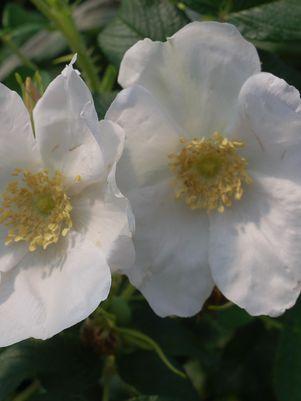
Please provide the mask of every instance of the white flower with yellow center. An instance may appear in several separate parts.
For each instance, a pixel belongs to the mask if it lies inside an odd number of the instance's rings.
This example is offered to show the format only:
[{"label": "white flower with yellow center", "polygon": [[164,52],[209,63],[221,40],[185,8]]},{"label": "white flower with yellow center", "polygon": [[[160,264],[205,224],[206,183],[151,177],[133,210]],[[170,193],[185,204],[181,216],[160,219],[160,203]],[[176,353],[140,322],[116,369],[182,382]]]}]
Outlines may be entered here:
[{"label": "white flower with yellow center", "polygon": [[235,26],[213,22],[195,22],[186,26],[164,43],[144,39],[126,52],[121,65],[119,82],[126,89],[120,93],[107,114],[107,118],[117,122],[126,131],[125,151],[117,168],[117,182],[131,202],[136,221],[135,245],[136,249],[136,267],[127,273],[132,283],[140,289],[156,312],[162,316],[170,315],[189,316],[199,311],[215,285],[220,289],[227,298],[244,308],[252,315],[279,315],[294,304],[300,292],[301,268],[301,104],[298,91],[273,75],[260,72],[260,64],[255,47],[242,38]]},{"label": "white flower with yellow center", "polygon": [[115,182],[116,163],[122,151],[124,137],[122,128],[109,121],[98,121],[91,94],[73,67],[69,65],[48,87],[45,93],[36,105],[33,113],[34,137],[29,115],[20,97],[0,83],[0,308],[0,346],[5,346],[29,337],[47,338],[87,317],[108,294],[111,282],[111,269],[119,269],[121,265],[133,263],[133,253],[128,222],[128,204],[117,188]]}]

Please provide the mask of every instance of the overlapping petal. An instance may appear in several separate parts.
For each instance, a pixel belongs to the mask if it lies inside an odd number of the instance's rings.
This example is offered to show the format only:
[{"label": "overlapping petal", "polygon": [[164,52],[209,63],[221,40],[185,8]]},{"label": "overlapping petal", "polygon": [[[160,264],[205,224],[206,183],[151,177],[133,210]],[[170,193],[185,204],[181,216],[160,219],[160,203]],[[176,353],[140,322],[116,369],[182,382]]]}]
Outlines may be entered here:
[{"label": "overlapping petal", "polygon": [[[0,192],[4,191],[8,182],[13,179],[12,174],[17,167],[37,169],[41,164],[39,153],[35,141],[33,133],[29,114],[22,100],[19,95],[2,84],[0,84],[0,101],[1,105],[0,112]],[[5,245],[5,241],[7,234],[7,229],[1,225],[0,230],[0,271],[4,272],[9,270],[15,266],[23,258],[27,251],[26,245],[18,244],[12,248]]]},{"label": "overlapping petal", "polygon": [[29,114],[22,100],[18,94],[0,83],[0,102],[1,106],[0,111],[0,171],[1,175],[0,180],[1,189],[6,183],[5,177],[10,175],[14,169],[20,166],[24,168],[36,167],[40,161],[39,155],[34,138]]},{"label": "overlapping petal", "polygon": [[110,177],[107,186],[103,187],[96,184],[86,189],[79,195],[73,199],[73,206],[74,224],[75,228],[84,235],[97,247],[101,249],[109,263],[112,270],[125,269],[131,267],[134,262],[134,251],[131,238],[132,234],[130,229],[129,218],[130,208],[128,202],[117,189],[112,177]]},{"label": "overlapping petal", "polygon": [[70,65],[55,79],[50,83],[43,96],[38,102],[33,112],[34,118],[35,130],[37,141],[45,166],[53,170],[60,170],[69,181],[70,185],[75,182],[74,178],[80,175],[81,181],[76,186],[77,191],[87,185],[99,181],[102,177],[104,173],[104,164],[103,155],[95,138],[94,135],[99,135],[99,125],[91,93],[76,71]]},{"label": "overlapping petal", "polygon": [[106,116],[106,118],[116,122],[123,128],[126,133],[126,142],[124,152],[118,165],[117,174],[117,181],[122,191],[128,192],[128,190],[136,186],[148,185],[163,179],[170,175],[168,164],[168,155],[176,150],[180,143],[179,141],[181,133],[179,127],[164,114],[156,100],[147,90],[139,86],[134,86],[121,92],[113,102]]},{"label": "overlapping petal", "polygon": [[104,175],[103,179],[107,179],[108,176],[119,160],[123,151],[125,138],[125,134],[123,129],[119,125],[112,122],[108,120],[102,120],[99,124],[99,129],[95,136],[100,148],[103,152],[104,168]]}]

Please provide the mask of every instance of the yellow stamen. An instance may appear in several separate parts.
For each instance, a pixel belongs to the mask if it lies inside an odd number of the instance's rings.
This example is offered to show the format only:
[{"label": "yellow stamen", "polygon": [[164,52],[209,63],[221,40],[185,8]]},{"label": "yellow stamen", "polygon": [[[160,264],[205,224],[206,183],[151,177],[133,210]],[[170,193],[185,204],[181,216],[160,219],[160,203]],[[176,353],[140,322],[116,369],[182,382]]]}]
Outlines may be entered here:
[{"label": "yellow stamen", "polygon": [[32,173],[27,170],[16,169],[11,175],[18,177],[18,180],[10,182],[2,196],[2,200],[0,210],[0,223],[4,224],[9,230],[5,242],[8,245],[14,242],[24,241],[28,243],[28,249],[33,252],[39,247],[46,249],[50,244],[57,243],[61,236],[66,236],[72,227],[71,213],[72,207],[70,200],[64,189],[63,184],[64,178],[61,172],[57,171],[51,179],[46,169],[37,173]]},{"label": "yellow stamen", "polygon": [[233,199],[240,200],[244,194],[243,184],[250,184],[252,180],[247,171],[247,161],[238,154],[238,150],[244,147],[244,143],[240,141],[231,141],[216,132],[210,138],[195,139],[188,141],[183,138],[181,140],[183,147],[179,153],[170,155],[170,168],[176,174],[175,187],[175,192],[176,198],[182,198],[191,209],[204,209],[211,211],[216,209],[220,212],[224,211],[225,207],[231,207]]}]

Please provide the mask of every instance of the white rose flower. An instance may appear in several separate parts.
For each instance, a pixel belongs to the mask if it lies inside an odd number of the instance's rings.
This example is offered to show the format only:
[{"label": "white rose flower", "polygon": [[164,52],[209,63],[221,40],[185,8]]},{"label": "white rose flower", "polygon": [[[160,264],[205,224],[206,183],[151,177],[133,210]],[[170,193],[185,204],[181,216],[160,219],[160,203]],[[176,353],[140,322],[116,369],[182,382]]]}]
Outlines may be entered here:
[{"label": "white rose flower", "polygon": [[5,346],[29,337],[44,339],[49,337],[87,317],[108,295],[111,282],[110,267],[117,270],[121,265],[134,263],[128,221],[128,203],[117,189],[115,182],[115,167],[123,146],[124,134],[120,127],[109,121],[98,121],[91,94],[73,67],[69,65],[49,86],[35,108],[33,114],[35,133],[34,138],[29,115],[20,97],[0,83],[0,196],[0,346]]},{"label": "white rose flower", "polygon": [[244,308],[252,315],[278,316],[294,304],[300,292],[301,266],[301,104],[298,91],[273,75],[260,72],[260,63],[255,47],[242,38],[235,26],[213,22],[195,22],[186,26],[164,43],[146,39],[137,43],[124,55],[118,80],[124,88],[110,108],[107,117],[120,125],[126,132],[125,152],[117,168],[117,180],[121,189],[130,200],[136,220],[136,263],[135,268],[127,273],[132,283],[139,288],[158,315],[190,316],[199,311],[215,284],[228,299]]}]

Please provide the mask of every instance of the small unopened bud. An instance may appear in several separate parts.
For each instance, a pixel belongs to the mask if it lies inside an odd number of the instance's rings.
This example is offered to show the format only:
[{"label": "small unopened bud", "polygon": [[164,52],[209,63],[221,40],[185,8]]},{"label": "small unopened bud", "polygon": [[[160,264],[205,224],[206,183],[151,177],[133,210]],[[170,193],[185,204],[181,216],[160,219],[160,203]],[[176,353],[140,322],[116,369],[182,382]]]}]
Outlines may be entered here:
[{"label": "small unopened bud", "polygon": [[92,349],[96,353],[100,355],[114,355],[116,350],[118,346],[118,337],[116,332],[114,328],[103,325],[98,321],[93,319],[86,319],[81,329],[81,339],[84,345]]},{"label": "small unopened bud", "polygon": [[24,103],[28,110],[31,115],[35,105],[41,96],[41,94],[34,83],[30,77],[27,77],[24,84],[23,99]]}]

